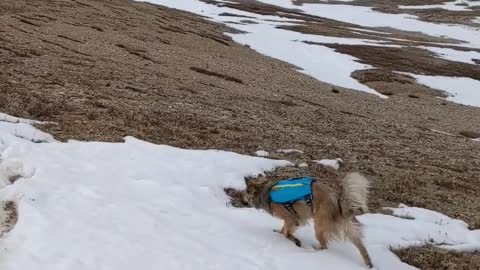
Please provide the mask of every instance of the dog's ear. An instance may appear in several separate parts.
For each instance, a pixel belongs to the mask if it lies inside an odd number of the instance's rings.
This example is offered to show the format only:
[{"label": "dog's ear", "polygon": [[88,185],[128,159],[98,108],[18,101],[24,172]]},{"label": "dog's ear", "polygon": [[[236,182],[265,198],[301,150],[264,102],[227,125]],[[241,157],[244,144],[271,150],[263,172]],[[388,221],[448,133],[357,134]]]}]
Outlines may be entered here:
[{"label": "dog's ear", "polygon": [[253,181],[253,177],[249,175],[250,176],[245,176],[244,179],[245,183],[247,187],[251,185],[252,185]]},{"label": "dog's ear", "polygon": [[254,190],[256,190],[264,186],[265,182],[269,181],[264,177],[265,176],[259,174],[256,178],[254,176],[250,176],[244,177],[245,183],[247,187],[247,192],[251,192]]},{"label": "dog's ear", "polygon": [[263,177],[258,178],[250,177],[245,177],[245,184],[247,187],[247,193],[251,193],[257,190],[262,187],[265,183],[266,179]]},{"label": "dog's ear", "polygon": [[268,180],[266,176],[261,174],[258,174],[258,175],[255,181],[258,185],[262,185],[266,182],[268,182]]}]

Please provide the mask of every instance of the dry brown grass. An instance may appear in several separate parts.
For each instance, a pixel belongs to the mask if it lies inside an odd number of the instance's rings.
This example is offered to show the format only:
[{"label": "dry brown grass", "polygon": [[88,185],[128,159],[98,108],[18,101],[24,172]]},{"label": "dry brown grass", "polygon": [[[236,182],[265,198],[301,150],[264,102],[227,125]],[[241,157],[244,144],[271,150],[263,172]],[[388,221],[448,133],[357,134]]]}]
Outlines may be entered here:
[{"label": "dry brown grass", "polygon": [[395,250],[394,253],[403,261],[422,270],[476,270],[480,269],[480,253],[462,253],[449,251],[433,247],[427,247],[403,249],[401,250]]}]

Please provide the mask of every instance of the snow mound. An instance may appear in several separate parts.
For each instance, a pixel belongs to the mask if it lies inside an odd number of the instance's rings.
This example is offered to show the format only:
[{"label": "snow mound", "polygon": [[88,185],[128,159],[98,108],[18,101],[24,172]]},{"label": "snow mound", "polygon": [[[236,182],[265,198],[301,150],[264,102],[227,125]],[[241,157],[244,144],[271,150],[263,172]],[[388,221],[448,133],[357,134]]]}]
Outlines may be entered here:
[{"label": "snow mound", "polygon": [[40,121],[21,118],[9,115],[4,113],[0,113],[0,122],[20,123],[29,124],[29,125],[40,124],[46,124],[47,122]]},{"label": "snow mound", "polygon": [[297,153],[301,154],[305,153],[301,150],[295,149],[279,149],[275,151],[278,153],[287,153],[285,154],[293,153]]},{"label": "snow mound", "polygon": [[405,73],[415,78],[417,82],[431,88],[440,90],[445,92],[448,96],[446,100],[465,105],[480,107],[480,91],[478,91],[480,88],[480,81],[465,77],[455,77],[437,76],[419,75],[407,73]]},{"label": "snow mound", "polygon": [[340,162],[341,164],[343,161],[342,159],[338,158],[336,159],[329,159],[315,160],[313,161],[323,166],[332,168],[336,170],[338,170],[340,166]]},{"label": "snow mound", "polygon": [[267,157],[269,156],[269,152],[263,150],[259,150],[255,152],[255,155],[261,157]]},{"label": "snow mound", "polygon": [[32,125],[36,125],[47,124],[47,122],[38,121],[15,117],[4,113],[0,113],[0,130],[16,136],[16,137],[35,142],[52,142],[56,140],[49,134],[41,131],[33,127]]}]

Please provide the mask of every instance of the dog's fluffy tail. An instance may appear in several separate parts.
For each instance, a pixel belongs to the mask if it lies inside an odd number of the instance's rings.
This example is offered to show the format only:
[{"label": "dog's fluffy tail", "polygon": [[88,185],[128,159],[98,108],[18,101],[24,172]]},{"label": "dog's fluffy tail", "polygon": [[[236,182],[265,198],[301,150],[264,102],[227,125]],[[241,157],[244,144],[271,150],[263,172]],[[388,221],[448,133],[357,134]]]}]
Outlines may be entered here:
[{"label": "dog's fluffy tail", "polygon": [[339,199],[344,214],[357,212],[357,210],[361,210],[364,214],[368,212],[368,207],[367,205],[370,183],[368,179],[362,175],[358,173],[350,173],[341,180],[341,186],[342,188]]},{"label": "dog's fluffy tail", "polygon": [[373,267],[367,250],[362,240],[362,226],[355,217],[356,211],[357,213],[359,209],[363,214],[368,212],[367,202],[370,183],[368,179],[359,173],[350,173],[341,180],[341,190],[338,199],[338,203],[341,208],[341,214],[343,218],[338,219],[336,229],[332,235],[335,238],[341,238],[350,240],[356,247],[362,256],[366,265]]}]

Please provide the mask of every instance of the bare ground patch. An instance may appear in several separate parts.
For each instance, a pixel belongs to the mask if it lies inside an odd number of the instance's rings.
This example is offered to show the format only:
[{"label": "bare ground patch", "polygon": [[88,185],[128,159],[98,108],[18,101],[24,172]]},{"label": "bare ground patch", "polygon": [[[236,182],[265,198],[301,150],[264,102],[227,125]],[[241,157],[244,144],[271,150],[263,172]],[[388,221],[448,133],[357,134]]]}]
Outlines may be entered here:
[{"label": "bare ground patch", "polygon": [[348,54],[358,58],[364,63],[389,71],[396,71],[413,73],[417,74],[434,75],[457,77],[469,77],[478,80],[480,79],[480,66],[466,63],[456,62],[434,57],[432,57],[434,54],[424,49],[408,47],[400,48],[396,48],[373,46],[324,44],[322,45],[333,48],[338,52]]},{"label": "bare ground patch", "polygon": [[0,219],[0,236],[1,236],[11,231],[15,226],[18,220],[18,213],[17,204],[13,201],[7,201],[5,202],[1,202],[0,205],[2,208]]},{"label": "bare ground patch", "polygon": [[480,269],[480,253],[464,253],[449,251],[442,249],[426,246],[428,247],[413,248],[398,250],[394,250],[395,254],[400,257],[402,261],[406,262],[411,265],[423,270],[476,270]]}]

